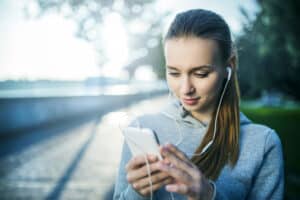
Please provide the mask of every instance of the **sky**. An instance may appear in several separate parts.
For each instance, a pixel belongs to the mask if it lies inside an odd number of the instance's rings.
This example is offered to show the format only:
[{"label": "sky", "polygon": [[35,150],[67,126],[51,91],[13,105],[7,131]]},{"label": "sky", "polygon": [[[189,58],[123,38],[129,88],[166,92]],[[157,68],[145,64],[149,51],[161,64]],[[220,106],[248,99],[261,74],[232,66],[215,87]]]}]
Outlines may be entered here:
[{"label": "sky", "polygon": [[[15,80],[24,79],[32,80],[43,79],[66,80],[82,80],[91,76],[96,76],[101,72],[98,63],[100,62],[99,57],[95,50],[95,46],[75,36],[76,24],[71,19],[66,19],[61,15],[53,13],[48,14],[42,18],[29,20],[24,18],[24,13],[22,10],[25,0],[0,0],[0,80],[6,80],[11,79]],[[224,1],[216,0],[205,1],[197,0],[158,0],[156,4],[157,9],[164,11],[169,9],[173,14],[167,21],[171,20],[177,12],[193,8],[203,8],[212,10],[223,16],[228,23],[234,33],[238,33],[241,29],[242,25],[242,17],[238,9],[241,4],[254,16],[258,9],[254,0],[228,0],[224,5]],[[122,67],[127,62],[130,51],[127,47],[127,38],[125,34],[117,39],[110,39],[115,32],[120,33],[124,32],[122,21],[114,12],[107,17],[103,30],[103,41],[110,41],[105,43],[105,52],[109,59],[109,61],[101,71],[103,75],[118,77],[125,76]],[[150,70],[144,67],[140,70],[139,74],[149,74],[148,78],[153,77]],[[115,24],[111,27],[107,24]],[[122,48],[118,48],[121,44]],[[32,9],[34,13],[34,6]]]}]

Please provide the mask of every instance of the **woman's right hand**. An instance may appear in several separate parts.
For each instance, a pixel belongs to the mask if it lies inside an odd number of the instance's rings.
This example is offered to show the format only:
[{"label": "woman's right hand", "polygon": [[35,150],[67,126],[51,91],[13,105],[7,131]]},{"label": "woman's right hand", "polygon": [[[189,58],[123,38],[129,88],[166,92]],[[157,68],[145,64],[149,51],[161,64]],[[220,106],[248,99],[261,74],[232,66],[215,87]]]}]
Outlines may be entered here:
[{"label": "woman's right hand", "polygon": [[[143,154],[138,156],[132,157],[132,159],[128,162],[126,166],[127,176],[127,180],[137,192],[143,196],[149,196],[151,192],[149,177],[147,169],[146,158]],[[152,192],[156,191],[157,190],[161,187],[172,182],[173,180],[167,173],[160,171],[159,172],[158,166],[159,160],[157,156],[151,155],[147,155],[147,157],[150,169],[151,174],[152,186]]]}]

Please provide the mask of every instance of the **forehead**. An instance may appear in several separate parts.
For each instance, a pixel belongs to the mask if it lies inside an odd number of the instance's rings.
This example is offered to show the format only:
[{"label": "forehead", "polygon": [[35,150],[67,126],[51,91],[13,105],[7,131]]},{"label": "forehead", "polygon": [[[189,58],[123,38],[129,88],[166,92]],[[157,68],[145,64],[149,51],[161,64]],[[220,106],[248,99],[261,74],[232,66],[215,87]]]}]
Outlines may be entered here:
[{"label": "forehead", "polygon": [[215,65],[219,62],[218,50],[218,46],[215,40],[208,39],[196,37],[181,37],[179,38],[174,38],[166,40],[164,47],[164,51],[166,60],[166,65],[171,66],[183,68],[188,68],[205,65]]}]

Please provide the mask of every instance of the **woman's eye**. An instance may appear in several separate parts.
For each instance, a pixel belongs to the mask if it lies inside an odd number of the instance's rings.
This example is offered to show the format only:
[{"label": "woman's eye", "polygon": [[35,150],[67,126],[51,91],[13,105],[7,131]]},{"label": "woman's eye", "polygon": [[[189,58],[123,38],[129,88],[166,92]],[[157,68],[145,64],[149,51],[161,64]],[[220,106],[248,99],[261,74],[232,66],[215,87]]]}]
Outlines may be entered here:
[{"label": "woman's eye", "polygon": [[174,76],[179,76],[180,74],[176,72],[168,72],[169,75]]},{"label": "woman's eye", "polygon": [[209,76],[208,75],[208,73],[195,73],[196,76],[202,78]]}]

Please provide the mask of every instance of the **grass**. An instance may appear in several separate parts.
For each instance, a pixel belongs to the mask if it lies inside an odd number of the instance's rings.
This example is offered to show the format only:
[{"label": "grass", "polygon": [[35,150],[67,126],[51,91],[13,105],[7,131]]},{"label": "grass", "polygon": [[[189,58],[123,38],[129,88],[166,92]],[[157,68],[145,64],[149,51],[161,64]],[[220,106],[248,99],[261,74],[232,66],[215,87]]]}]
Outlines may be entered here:
[{"label": "grass", "polygon": [[292,109],[288,108],[259,107],[261,108],[250,108],[242,105],[241,108],[242,112],[247,116],[254,122],[264,124],[270,127],[275,130],[278,134],[281,140],[283,148],[285,167],[285,177],[286,175],[285,184],[285,199],[296,199],[300,197],[300,150],[298,149],[300,146],[300,138],[299,129],[298,125],[300,124],[300,106]]}]

